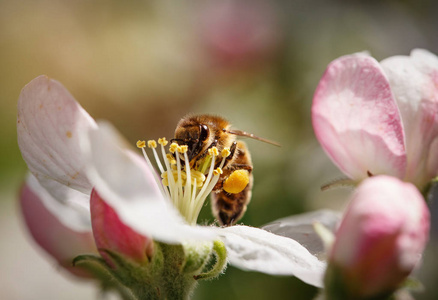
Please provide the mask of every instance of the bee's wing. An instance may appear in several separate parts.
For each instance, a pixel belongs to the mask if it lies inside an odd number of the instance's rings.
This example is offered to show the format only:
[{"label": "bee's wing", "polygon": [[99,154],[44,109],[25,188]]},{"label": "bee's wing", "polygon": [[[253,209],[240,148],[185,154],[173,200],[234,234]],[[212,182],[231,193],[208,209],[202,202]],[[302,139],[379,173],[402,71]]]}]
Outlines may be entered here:
[{"label": "bee's wing", "polygon": [[227,133],[239,136],[248,137],[257,140],[274,145],[279,147],[281,146],[279,143],[263,138],[256,136],[255,135],[244,131],[233,129],[229,130],[225,130]]},{"label": "bee's wing", "polygon": [[320,223],[333,232],[334,232],[341,217],[341,213],[326,209],[292,216],[277,220],[262,227],[263,229],[278,235],[288,237],[295,240],[301,244],[312,254],[321,259],[326,255],[323,243],[321,239],[314,229],[313,224],[317,222]]}]

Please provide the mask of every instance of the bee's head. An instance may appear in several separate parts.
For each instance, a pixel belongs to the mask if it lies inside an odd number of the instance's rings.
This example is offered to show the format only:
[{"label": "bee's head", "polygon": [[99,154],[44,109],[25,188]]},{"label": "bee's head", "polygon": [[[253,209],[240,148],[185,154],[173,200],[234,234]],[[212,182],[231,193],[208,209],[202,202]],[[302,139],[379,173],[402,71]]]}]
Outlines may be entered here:
[{"label": "bee's head", "polygon": [[210,133],[208,126],[204,124],[193,124],[195,125],[190,125],[179,127],[175,130],[175,138],[170,141],[175,142],[179,145],[188,145],[188,150],[187,154],[190,161],[200,153],[204,151],[208,146],[208,140]]}]

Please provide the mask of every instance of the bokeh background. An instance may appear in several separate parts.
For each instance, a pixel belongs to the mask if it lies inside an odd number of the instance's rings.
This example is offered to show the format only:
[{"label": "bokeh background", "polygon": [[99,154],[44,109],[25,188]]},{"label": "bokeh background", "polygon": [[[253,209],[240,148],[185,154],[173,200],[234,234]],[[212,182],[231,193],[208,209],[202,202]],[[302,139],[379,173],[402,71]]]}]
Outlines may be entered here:
[{"label": "bokeh background", "polygon": [[[37,75],[45,74],[62,82],[94,118],[110,120],[134,145],[136,140],[172,136],[177,121],[187,113],[211,113],[223,115],[237,128],[280,142],[281,148],[249,140],[254,166],[255,185],[252,202],[243,220],[245,224],[260,226],[281,217],[321,208],[343,209],[350,190],[319,191],[319,186],[342,175],[324,154],[314,137],[311,125],[310,110],[313,92],[327,64],[338,56],[366,50],[379,60],[392,55],[409,54],[411,49],[421,47],[438,54],[438,2],[433,0],[376,1],[342,0],[207,0],[202,1],[138,0],[120,1],[112,0],[43,0],[0,1],[0,275],[0,299],[12,300],[57,299],[96,299],[99,291],[89,282],[79,282],[64,272],[35,244],[24,227],[17,203],[17,194],[26,171],[16,141],[16,104],[21,88]],[[240,270],[230,267],[219,280],[201,283],[195,294],[195,299],[312,299],[317,291],[294,278],[269,276]],[[436,280],[438,274],[435,256],[438,250],[436,213],[433,219],[435,228],[421,268],[417,273],[427,291],[414,295],[418,299],[433,299],[438,291]],[[207,206],[202,213],[201,220],[213,221]]]}]

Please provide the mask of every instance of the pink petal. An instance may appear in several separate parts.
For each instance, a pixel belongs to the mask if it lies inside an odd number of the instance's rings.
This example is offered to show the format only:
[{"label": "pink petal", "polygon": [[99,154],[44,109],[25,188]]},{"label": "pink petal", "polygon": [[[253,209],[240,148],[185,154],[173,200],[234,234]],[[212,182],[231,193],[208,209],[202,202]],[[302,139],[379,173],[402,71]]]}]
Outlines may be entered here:
[{"label": "pink petal", "polygon": [[432,143],[438,136],[438,58],[431,53],[424,50],[417,49],[412,52],[410,57],[406,56],[395,56],[384,60],[381,64],[387,74],[401,113],[406,137],[407,161],[407,170],[405,179],[422,187],[432,178],[438,175],[438,161],[431,156],[436,156],[436,152],[430,152]]},{"label": "pink petal", "polygon": [[431,178],[436,176],[437,175],[438,165],[438,155],[436,155],[438,152],[438,137],[436,137],[431,143],[429,150],[428,161],[427,159],[426,165],[426,169],[425,173],[429,175],[428,178]]},{"label": "pink petal", "polygon": [[403,128],[398,110],[387,79],[380,66],[372,57],[364,54],[354,54],[337,59],[329,65],[318,86],[313,99],[312,114],[313,127],[317,138],[326,152],[335,164],[350,178],[357,180],[367,177],[367,172],[374,174],[389,174],[401,178],[405,175],[406,159]]},{"label": "pink petal", "polygon": [[[25,223],[34,240],[49,254],[58,261],[59,264],[74,274],[80,276],[89,276],[79,268],[72,266],[72,259],[78,255],[84,254],[97,253],[90,226],[88,231],[83,230],[77,231],[68,226],[49,210],[44,202],[52,202],[58,205],[62,205],[54,199],[46,192],[45,194],[42,187],[35,186],[36,180],[34,182],[27,183],[22,187],[20,195],[20,204]],[[71,215],[76,213],[72,211],[67,213]],[[44,199],[41,197],[49,197]],[[68,210],[68,208],[63,209]]]},{"label": "pink petal", "polygon": [[369,296],[384,291],[396,288],[413,269],[419,261],[428,239],[430,223],[429,211],[422,196],[415,186],[392,177],[381,175],[366,179],[356,190],[337,232],[330,258],[330,262],[339,267],[345,275],[345,283],[354,287],[359,287],[364,296]]},{"label": "pink petal", "polygon": [[18,101],[17,129],[18,143],[23,157],[32,173],[39,179],[50,178],[70,187],[89,194],[91,190],[91,186],[85,175],[84,168],[84,162],[79,145],[79,135],[88,129],[97,127],[95,122],[75,100],[71,94],[58,82],[45,76],[38,76],[23,88]]},{"label": "pink petal", "polygon": [[[90,203],[93,232],[97,247],[101,249],[111,250],[124,255],[140,263],[146,262],[153,253],[153,241],[149,238],[139,234],[122,222],[116,213],[98,194],[95,190],[92,191]],[[101,251],[101,255],[111,264],[111,260],[104,251]]]}]

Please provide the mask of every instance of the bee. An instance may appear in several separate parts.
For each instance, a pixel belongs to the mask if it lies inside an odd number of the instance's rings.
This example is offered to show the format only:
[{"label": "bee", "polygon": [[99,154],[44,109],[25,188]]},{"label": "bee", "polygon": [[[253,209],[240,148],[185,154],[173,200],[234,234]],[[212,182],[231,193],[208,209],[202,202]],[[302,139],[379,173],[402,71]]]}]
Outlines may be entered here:
[{"label": "bee", "polygon": [[[189,162],[191,168],[197,169],[203,162],[210,148],[215,147],[221,152],[225,148],[229,148],[231,153],[226,159],[222,168],[223,172],[213,190],[211,196],[212,212],[221,225],[229,226],[234,224],[242,217],[246,210],[251,198],[253,182],[253,177],[252,173],[253,167],[250,154],[244,141],[236,141],[236,136],[241,136],[248,137],[279,146],[277,143],[264,139],[243,131],[231,129],[231,124],[226,120],[221,117],[212,115],[190,115],[181,119],[176,128],[173,141],[181,145],[187,145],[188,149],[187,154]],[[236,180],[240,182],[237,189],[231,182]],[[215,167],[219,166],[219,161]]]}]

